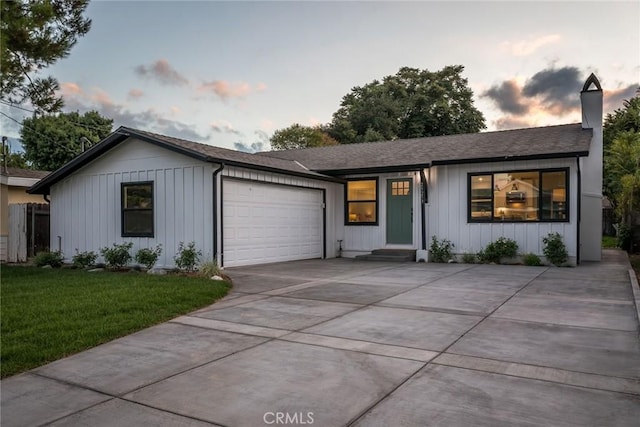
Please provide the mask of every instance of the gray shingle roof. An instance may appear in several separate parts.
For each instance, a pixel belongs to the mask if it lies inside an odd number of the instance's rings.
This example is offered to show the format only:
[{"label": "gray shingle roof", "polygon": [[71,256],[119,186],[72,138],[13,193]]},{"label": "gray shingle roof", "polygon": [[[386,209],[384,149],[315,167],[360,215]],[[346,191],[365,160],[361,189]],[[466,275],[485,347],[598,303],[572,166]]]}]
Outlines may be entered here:
[{"label": "gray shingle roof", "polygon": [[2,174],[10,177],[23,178],[41,179],[48,175],[51,172],[45,171],[25,169],[12,167],[7,167],[6,173],[2,172]]},{"label": "gray shingle roof", "polygon": [[190,141],[135,129],[122,127],[119,130],[123,132],[128,132],[133,136],[146,136],[152,139],[186,149],[210,158],[209,161],[226,161],[237,165],[260,166],[285,172],[293,172],[297,174],[308,175],[311,177],[324,177],[324,175],[318,173],[307,169],[295,161],[295,159],[283,159],[278,157],[262,156],[257,156],[253,154]]},{"label": "gray shingle roof", "polygon": [[283,159],[296,160],[312,170],[323,172],[354,171],[360,169],[380,169],[409,166],[419,166],[450,163],[464,163],[512,159],[563,157],[588,154],[592,133],[591,129],[582,129],[581,124],[562,125],[502,131],[419,138],[380,142],[342,145],[260,153],[260,157],[277,157]]}]

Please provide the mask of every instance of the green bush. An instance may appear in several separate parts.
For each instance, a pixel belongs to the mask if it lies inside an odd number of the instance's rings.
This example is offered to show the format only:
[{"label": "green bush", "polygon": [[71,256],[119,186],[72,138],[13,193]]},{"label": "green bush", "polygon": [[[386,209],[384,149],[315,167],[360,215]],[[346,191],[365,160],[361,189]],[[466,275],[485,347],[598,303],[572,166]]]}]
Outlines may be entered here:
[{"label": "green bush", "polygon": [[58,268],[62,266],[64,259],[62,252],[58,251],[43,251],[38,253],[35,257],[34,262],[36,266],[41,267],[46,266],[50,266],[54,268]]},{"label": "green bush", "polygon": [[484,263],[492,263],[500,264],[502,258],[512,258],[517,255],[518,245],[514,240],[505,237],[501,237],[497,240],[489,244],[477,254],[480,261]]},{"label": "green bush", "polygon": [[435,235],[432,238],[432,242],[430,246],[430,250],[431,258],[432,262],[440,263],[444,262],[448,262],[452,257],[452,250],[455,246],[452,242],[447,239],[438,240]]},{"label": "green bush", "polygon": [[529,254],[524,255],[523,260],[524,264],[528,266],[541,266],[542,264],[540,257],[535,254],[531,253],[527,253]]},{"label": "green bush", "polygon": [[191,241],[186,247],[183,242],[179,242],[178,252],[174,258],[175,263],[178,269],[189,272],[193,272],[198,264],[202,252],[195,249],[195,242]]},{"label": "green bush", "polygon": [[148,248],[142,248],[136,253],[135,257],[135,261],[143,265],[148,269],[152,269],[162,252],[161,244],[158,244],[154,249]]},{"label": "green bush", "polygon": [[557,233],[549,233],[543,240],[544,245],[543,252],[548,261],[557,266],[564,264],[568,259],[568,253],[564,243],[561,234]]},{"label": "green bush", "polygon": [[208,261],[201,263],[198,269],[199,275],[206,278],[210,278],[214,276],[221,276],[221,271],[216,261]]},{"label": "green bush", "polygon": [[476,262],[476,254],[470,253],[464,253],[462,256],[462,262],[468,264],[475,264]]},{"label": "green bush", "polygon": [[632,239],[632,231],[628,224],[622,223],[618,223],[615,228],[617,237],[616,246],[624,250],[630,250],[631,243]]},{"label": "green bush", "polygon": [[122,268],[128,264],[132,259],[132,257],[129,251],[130,251],[134,243],[130,242],[126,242],[119,245],[114,243],[112,248],[106,247],[102,248],[100,251],[105,260],[108,267],[115,268]]},{"label": "green bush", "polygon": [[97,258],[97,254],[92,251],[78,252],[78,249],[76,249],[76,254],[72,257],[72,261],[73,265],[79,268],[85,268],[94,265]]}]

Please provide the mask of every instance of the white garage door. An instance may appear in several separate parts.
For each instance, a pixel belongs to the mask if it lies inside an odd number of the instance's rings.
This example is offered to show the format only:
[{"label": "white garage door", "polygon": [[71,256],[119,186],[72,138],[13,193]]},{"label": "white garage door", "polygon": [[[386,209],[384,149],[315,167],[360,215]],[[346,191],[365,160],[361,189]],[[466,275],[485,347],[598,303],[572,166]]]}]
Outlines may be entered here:
[{"label": "white garage door", "polygon": [[292,187],[281,185],[236,180],[225,178],[223,185],[223,245],[224,267],[316,258],[322,258],[323,232],[322,190]]}]

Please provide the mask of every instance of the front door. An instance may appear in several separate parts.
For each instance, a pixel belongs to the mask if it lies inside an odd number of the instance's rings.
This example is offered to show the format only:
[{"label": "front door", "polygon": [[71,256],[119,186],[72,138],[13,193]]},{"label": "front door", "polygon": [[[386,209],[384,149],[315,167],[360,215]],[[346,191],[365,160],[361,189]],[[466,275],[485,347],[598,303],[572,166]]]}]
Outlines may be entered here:
[{"label": "front door", "polygon": [[403,178],[401,179],[391,179],[387,181],[387,189],[386,230],[387,244],[412,244],[413,218],[412,178]]}]

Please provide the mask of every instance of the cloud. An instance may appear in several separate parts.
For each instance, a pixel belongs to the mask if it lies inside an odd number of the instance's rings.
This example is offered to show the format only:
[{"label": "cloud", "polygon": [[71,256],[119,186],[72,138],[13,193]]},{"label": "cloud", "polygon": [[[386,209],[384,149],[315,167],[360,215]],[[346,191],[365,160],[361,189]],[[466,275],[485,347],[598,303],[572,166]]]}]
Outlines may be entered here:
[{"label": "cloud", "polygon": [[507,80],[498,85],[493,86],[485,92],[482,96],[490,99],[495,102],[501,111],[512,114],[524,114],[529,110],[529,106],[526,104],[522,94],[522,89],[515,80]]},{"label": "cloud", "polygon": [[233,144],[236,150],[245,152],[249,153],[253,153],[267,151],[271,149],[268,135],[265,131],[257,130],[253,133],[258,136],[258,141],[249,144],[239,141]]},{"label": "cloud", "polygon": [[498,129],[506,129],[553,124],[580,120],[580,105],[579,94],[583,84],[582,72],[575,67],[555,68],[551,67],[537,72],[522,84],[515,79],[508,79],[489,88],[480,96],[490,99],[504,115],[492,123]]},{"label": "cloud", "polygon": [[129,90],[128,94],[128,98],[131,99],[137,99],[141,98],[144,94],[145,93],[141,90],[136,88],[133,88]]},{"label": "cloud", "polygon": [[253,88],[248,82],[231,82],[224,80],[214,80],[209,82],[204,82],[198,87],[198,91],[202,93],[210,93],[215,95],[224,101],[226,101],[232,98],[243,98],[253,92],[261,92],[267,89],[267,86],[263,83],[259,83]]},{"label": "cloud", "polygon": [[616,110],[616,109],[623,108],[623,102],[632,98],[640,94],[638,91],[640,90],[640,84],[636,83],[627,86],[612,90],[604,90],[604,113],[610,113]]},{"label": "cloud", "polygon": [[213,131],[219,133],[226,133],[238,135],[242,135],[242,133],[236,129],[235,130],[231,124],[231,123],[223,121],[213,121],[210,126]]},{"label": "cloud", "polygon": [[135,73],[142,77],[153,78],[166,85],[188,85],[188,80],[173,68],[166,59],[160,59],[150,65],[139,65],[135,67]]},{"label": "cloud", "polygon": [[114,126],[124,126],[152,131],[180,138],[202,142],[210,139],[210,134],[204,135],[196,131],[195,126],[177,121],[167,119],[153,109],[136,112],[129,111],[124,105],[115,103],[106,91],[96,87],[87,92],[76,84],[67,85],[63,83],[60,88],[65,101],[65,111],[76,111],[84,112],[92,110],[98,111],[101,115],[114,120]]},{"label": "cloud", "polygon": [[503,42],[500,47],[515,56],[527,56],[532,54],[542,47],[547,45],[556,43],[560,41],[562,37],[557,34],[552,34],[548,35],[542,36],[536,38],[532,38],[515,42]]},{"label": "cloud", "polygon": [[579,101],[579,93],[583,85],[584,81],[578,68],[574,67],[565,67],[557,69],[553,68],[543,70],[533,75],[523,88],[522,94],[527,97],[540,97],[542,101],[552,108],[574,108],[578,107]]}]

